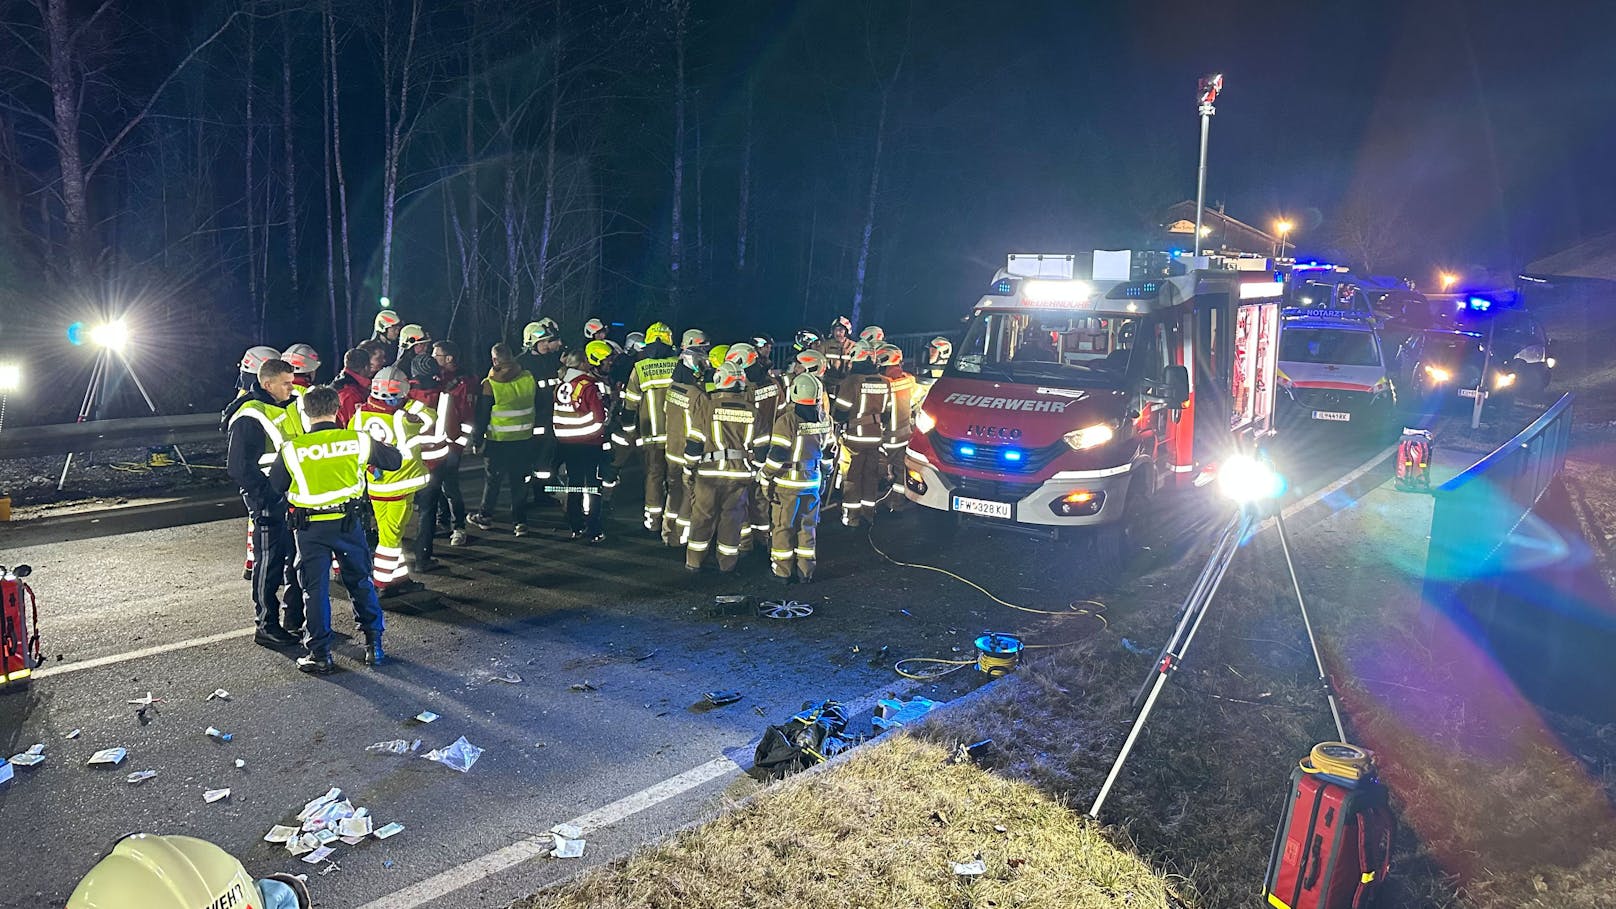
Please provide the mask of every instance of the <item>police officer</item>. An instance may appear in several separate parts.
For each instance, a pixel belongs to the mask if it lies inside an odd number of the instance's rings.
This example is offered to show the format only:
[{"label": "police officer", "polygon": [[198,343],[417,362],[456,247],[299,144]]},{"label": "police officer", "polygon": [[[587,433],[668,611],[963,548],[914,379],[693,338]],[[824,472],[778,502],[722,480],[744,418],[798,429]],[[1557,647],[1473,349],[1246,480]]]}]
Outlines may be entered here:
[{"label": "police officer", "polygon": [[881,480],[882,447],[886,439],[885,425],[891,405],[891,387],[888,379],[878,373],[874,357],[877,348],[867,342],[859,342],[852,353],[852,372],[843,383],[836,400],[836,421],[844,426],[842,441],[846,449],[843,461],[845,472],[842,481],[842,509],[844,526],[856,527],[863,523],[873,523],[875,508],[886,490]]},{"label": "police officer", "polygon": [[405,462],[399,450],[352,429],[340,427],[335,421],[339,404],[336,391],[327,386],[315,386],[302,397],[303,407],[312,422],[312,431],[284,443],[268,477],[272,487],[286,496],[291,512],[297,550],[296,571],[303,590],[306,621],[304,643],[308,653],[297,661],[299,671],[322,674],[334,671],[329,590],[331,565],[335,559],[354,609],[355,621],[365,635],[364,661],[377,666],[385,659],[382,647],[383,619],[370,576],[370,554],[360,519],[368,470],[395,471]]},{"label": "police officer", "polygon": [[625,385],[622,400],[621,423],[624,436],[642,453],[645,472],[643,522],[646,529],[654,533],[662,533],[662,520],[668,492],[667,433],[665,402],[678,361],[677,352],[673,349],[671,327],[660,321],[649,326],[645,332],[646,344]]},{"label": "police officer", "polygon": [[296,551],[292,532],[287,522],[287,503],[281,492],[272,487],[268,475],[288,434],[286,406],[291,402],[294,371],[290,364],[277,358],[266,360],[259,366],[257,381],[250,393],[234,402],[228,418],[226,472],[240,487],[250,520],[250,551],[256,555],[251,566],[252,593],[256,625],[254,642],[265,647],[290,647],[299,643],[296,634],[303,627],[303,596],[294,567]]},{"label": "police officer", "polygon": [[684,476],[689,492],[691,519],[685,567],[692,572],[700,570],[708,549],[716,545],[718,568],[723,572],[733,571],[739,559],[742,536],[748,521],[750,495],[755,481],[751,465],[753,413],[746,391],[745,371],[735,361],[723,362],[714,373],[714,391],[693,401],[686,438]]},{"label": "police officer", "polygon": [[821,467],[833,429],[823,406],[823,386],[815,376],[804,372],[792,379],[788,406],[780,407],[767,440],[767,454],[760,470],[760,481],[771,505],[770,566],[775,577],[785,583],[812,581],[816,564],[816,536],[821,504]]},{"label": "police officer", "polygon": [[666,546],[682,546],[688,538],[690,523],[687,489],[682,477],[687,463],[684,452],[692,405],[705,396],[705,373],[708,363],[708,337],[700,329],[688,329],[682,334],[681,351],[668,388],[664,411],[664,423],[668,436],[667,452],[667,497],[662,518],[662,538]]},{"label": "police officer", "polygon": [[[221,415],[221,430],[228,430],[228,423],[235,411],[256,386],[258,370],[265,362],[279,358],[279,353],[275,348],[259,345],[248,349],[239,363],[239,373],[236,385],[236,395],[230,404],[226,406]],[[246,531],[246,545],[243,574],[243,580],[251,581],[253,577],[253,567],[255,562],[253,546],[254,523],[249,510]]]},{"label": "police officer", "polygon": [[566,513],[572,539],[597,544],[604,542],[602,489],[604,484],[603,470],[608,450],[608,388],[602,376],[609,367],[613,351],[610,342],[593,339],[587,343],[583,352],[569,351],[563,358],[566,370],[555,392],[555,431],[562,464],[566,471]]}]

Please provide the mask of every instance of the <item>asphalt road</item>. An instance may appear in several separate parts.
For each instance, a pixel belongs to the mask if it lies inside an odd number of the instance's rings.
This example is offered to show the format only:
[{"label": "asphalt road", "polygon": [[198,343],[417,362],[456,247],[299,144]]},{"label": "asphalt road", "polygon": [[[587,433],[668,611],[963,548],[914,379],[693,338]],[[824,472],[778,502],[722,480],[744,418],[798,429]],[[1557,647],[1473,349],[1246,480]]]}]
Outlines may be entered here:
[{"label": "asphalt road", "polygon": [[[721,760],[747,761],[762,730],[816,698],[856,700],[900,689],[945,700],[980,682],[968,668],[939,683],[909,685],[891,667],[901,657],[969,658],[972,639],[986,629],[1023,632],[1046,643],[1072,640],[1100,629],[1093,617],[1050,618],[1007,610],[941,573],[895,568],[875,554],[866,533],[828,524],[821,533],[819,584],[786,591],[770,582],[765,557],[755,554],[736,576],[684,572],[679,554],[638,530],[637,478],[629,476],[603,548],[565,542],[557,508],[539,511],[536,534],[519,540],[500,530],[478,533],[465,549],[438,548],[446,570],[424,577],[431,589],[390,602],[387,641],[392,663],[374,672],[360,665],[356,646],[338,647],[339,673],[323,679],[298,674],[289,655],[253,645],[247,585],[240,579],[242,523],[214,500],[0,533],[0,562],[33,564],[49,668],[28,690],[0,695],[0,755],[45,743],[47,760],[0,789],[0,824],[9,846],[0,906],[58,905],[117,835],[135,830],[192,834],[218,842],[255,872],[309,872],[318,903],[494,907],[706,815],[752,787]],[[1024,606],[1055,611],[1092,596],[1112,610],[1175,608],[1184,592],[1147,578],[1112,590],[1099,583],[1085,547],[999,532],[936,533],[935,515],[910,510],[886,519],[869,537],[896,558],[947,567]],[[383,823],[406,825],[395,838],[336,848],[335,869],[323,875],[260,837],[334,785]],[[1381,451],[1389,440],[1330,433],[1288,447],[1293,498],[1307,497]],[[1169,507],[1142,570],[1195,559],[1213,520],[1210,510],[1187,498]],[[551,827],[630,797],[609,811],[579,862],[523,858],[522,844]],[[712,596],[736,592],[776,598],[786,592],[817,607],[809,619],[783,621],[711,615]],[[421,754],[463,736],[486,751],[467,774],[419,758],[366,754],[373,741],[422,739]],[[116,769],[85,766],[92,752],[117,745],[130,753]],[[743,701],[703,710],[703,692],[739,689]],[[149,693],[160,700],[144,724],[128,701]],[[136,786],[124,782],[127,773],[150,769],[159,775]],[[229,800],[204,804],[203,790],[226,787]],[[409,719],[424,709],[442,716],[424,727]],[[233,734],[228,744],[204,736],[209,725]],[[663,782],[702,766],[710,768],[671,787]],[[337,601],[334,625],[343,632],[347,604]],[[206,699],[218,687],[230,691],[230,701]]]}]

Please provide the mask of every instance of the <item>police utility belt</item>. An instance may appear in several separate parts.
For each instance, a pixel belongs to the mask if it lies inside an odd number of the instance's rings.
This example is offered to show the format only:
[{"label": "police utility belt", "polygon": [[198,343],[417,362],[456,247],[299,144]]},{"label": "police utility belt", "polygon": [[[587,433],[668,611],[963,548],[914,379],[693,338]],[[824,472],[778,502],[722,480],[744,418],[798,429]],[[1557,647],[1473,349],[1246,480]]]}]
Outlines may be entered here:
[{"label": "police utility belt", "polygon": [[356,497],[329,508],[311,508],[291,507],[291,523],[294,530],[308,530],[313,524],[336,519],[330,516],[340,516],[340,529],[345,532],[355,528],[364,513],[364,497]]}]

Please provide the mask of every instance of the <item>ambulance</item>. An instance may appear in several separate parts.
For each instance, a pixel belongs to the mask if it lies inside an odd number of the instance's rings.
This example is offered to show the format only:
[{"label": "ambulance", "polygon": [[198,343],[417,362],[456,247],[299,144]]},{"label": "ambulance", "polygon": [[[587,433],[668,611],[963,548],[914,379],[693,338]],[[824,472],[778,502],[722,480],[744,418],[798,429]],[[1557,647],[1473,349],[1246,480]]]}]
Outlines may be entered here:
[{"label": "ambulance", "polygon": [[913,503],[967,520],[1054,537],[1068,532],[1094,534],[1099,559],[1119,558],[1135,545],[1154,496],[1166,490],[1204,484],[1219,460],[1272,432],[1279,319],[1286,283],[1269,260],[1102,249],[1080,259],[1077,255],[1012,255],[975,306],[963,338],[916,416],[905,465],[905,494]]}]

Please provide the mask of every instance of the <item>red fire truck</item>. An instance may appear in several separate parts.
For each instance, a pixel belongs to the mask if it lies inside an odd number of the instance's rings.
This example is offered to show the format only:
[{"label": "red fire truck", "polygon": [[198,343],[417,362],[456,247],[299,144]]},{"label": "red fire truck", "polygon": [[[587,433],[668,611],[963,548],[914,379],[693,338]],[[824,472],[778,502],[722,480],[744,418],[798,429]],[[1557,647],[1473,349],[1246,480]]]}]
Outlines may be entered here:
[{"label": "red fire truck", "polygon": [[1117,559],[1131,548],[1154,494],[1168,488],[1196,485],[1223,456],[1271,431],[1279,317],[1285,284],[1267,259],[1196,258],[1153,252],[1095,251],[1090,265],[1073,255],[1011,255],[975,308],[962,341],[916,415],[905,470],[906,495],[924,507],[1053,537],[1066,529],[1094,528],[1101,559]]}]

